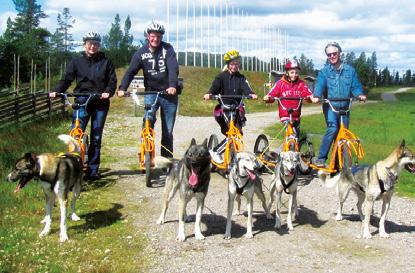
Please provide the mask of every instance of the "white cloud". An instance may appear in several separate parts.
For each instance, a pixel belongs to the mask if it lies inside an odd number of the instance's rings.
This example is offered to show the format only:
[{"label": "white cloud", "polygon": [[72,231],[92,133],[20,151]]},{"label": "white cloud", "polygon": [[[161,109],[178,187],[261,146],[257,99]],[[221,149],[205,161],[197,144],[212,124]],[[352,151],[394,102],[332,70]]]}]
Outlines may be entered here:
[{"label": "white cloud", "polygon": [[[233,6],[235,14],[244,11],[245,16],[234,20],[226,29],[219,27],[225,23],[216,18],[211,25],[210,34],[216,37],[210,41],[211,50],[219,51],[229,47],[240,46],[242,53],[247,45],[242,40],[249,39],[251,44],[256,42],[272,43],[272,35],[267,39],[261,36],[271,35],[261,31],[261,27],[270,25],[288,33],[289,40],[288,57],[299,56],[303,53],[315,63],[316,68],[320,67],[325,61],[323,49],[326,43],[333,40],[340,42],[345,52],[353,51],[358,55],[364,51],[368,57],[375,50],[377,54],[379,65],[404,69],[414,66],[415,54],[413,48],[415,37],[414,19],[415,5],[410,0],[365,0],[303,1],[281,0],[277,2],[244,0],[221,0],[222,4],[228,3],[228,12],[230,16]],[[47,27],[52,33],[56,28],[56,15],[62,12],[64,7],[68,7],[75,20],[72,31],[74,38],[80,40],[84,32],[95,30],[102,34],[108,33],[116,13],[120,14],[122,27],[127,16],[130,16],[132,23],[131,31],[137,42],[142,38],[144,27],[153,19],[165,24],[174,45],[176,32],[176,0],[170,0],[170,25],[167,25],[167,0],[125,0],[121,1],[105,0],[73,0],[64,2],[60,0],[43,0],[42,9],[51,17],[42,21],[42,25]],[[185,0],[180,0],[180,14],[179,29],[180,41],[184,40],[185,18]],[[196,48],[204,44],[207,50],[206,30],[200,37],[200,21],[197,17],[196,26]],[[196,9],[196,16],[200,15],[200,0],[189,1],[189,13],[192,17],[194,2]],[[208,3],[216,2],[216,14],[219,14],[219,0],[202,0],[204,13],[206,17]],[[256,46],[252,51],[264,57],[272,51],[276,51],[276,47],[265,50]],[[0,14],[0,30],[4,31],[6,19],[12,12]],[[189,47],[193,45],[193,20],[188,24],[190,40]],[[232,43],[226,39],[232,36],[239,37],[240,42],[236,39]],[[280,43],[280,55],[284,46]],[[219,47],[220,41],[226,44]],[[183,42],[179,50],[183,50]],[[212,8],[209,16],[213,15]],[[204,21],[204,28],[208,27]],[[225,10],[223,5],[223,15]]]}]

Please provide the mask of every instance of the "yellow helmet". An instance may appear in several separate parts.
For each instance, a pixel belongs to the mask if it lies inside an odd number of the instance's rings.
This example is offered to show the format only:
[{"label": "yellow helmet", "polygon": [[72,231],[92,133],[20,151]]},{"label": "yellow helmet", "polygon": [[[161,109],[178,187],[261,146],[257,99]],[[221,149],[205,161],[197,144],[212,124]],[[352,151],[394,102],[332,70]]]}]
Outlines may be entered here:
[{"label": "yellow helmet", "polygon": [[231,50],[227,52],[226,52],[223,57],[225,62],[228,63],[233,60],[235,60],[241,57],[238,51],[236,50]]}]

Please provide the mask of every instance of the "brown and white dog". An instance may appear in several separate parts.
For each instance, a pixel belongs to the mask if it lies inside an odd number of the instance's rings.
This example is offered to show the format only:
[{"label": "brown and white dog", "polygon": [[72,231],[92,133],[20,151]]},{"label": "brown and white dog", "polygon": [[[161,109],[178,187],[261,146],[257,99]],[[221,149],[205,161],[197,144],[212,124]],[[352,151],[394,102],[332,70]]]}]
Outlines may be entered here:
[{"label": "brown and white dog", "polygon": [[[350,191],[351,190],[357,194],[358,199],[357,204],[357,208],[360,216],[363,221],[363,237],[368,239],[372,237],[369,227],[370,219],[375,201],[382,199],[383,203],[382,205],[381,216],[379,224],[379,235],[384,238],[388,238],[389,236],[385,229],[385,222],[387,213],[389,209],[392,195],[400,173],[405,168],[411,173],[415,173],[415,159],[414,155],[405,145],[404,139],[400,146],[395,149],[386,159],[379,161],[373,165],[369,166],[359,167],[350,169],[346,168],[330,179],[327,174],[321,171],[318,174],[320,179],[324,182],[327,187],[337,186],[339,198],[339,205],[336,220],[343,220],[342,211],[343,205]],[[364,204],[364,211],[361,209]]]},{"label": "brown and white dog", "polygon": [[187,217],[186,208],[189,201],[195,196],[197,202],[195,228],[194,226],[196,240],[202,240],[206,237],[202,236],[200,225],[205,198],[207,194],[211,176],[211,157],[207,145],[207,138],[203,143],[198,145],[192,138],[191,143],[184,156],[180,161],[167,159],[160,157],[156,157],[156,165],[159,167],[168,167],[170,170],[167,177],[163,195],[163,204],[162,211],[156,224],[164,224],[165,220],[165,216],[170,202],[178,189],[180,193],[179,212],[179,223],[178,234],[176,238],[179,241],[183,241],[186,239],[184,229],[184,224]]},{"label": "brown and white dog", "polygon": [[82,169],[79,160],[79,156],[80,148],[76,141],[68,135],[59,135],[58,138],[64,142],[73,153],[59,156],[49,153],[37,154],[31,153],[27,153],[15,163],[14,170],[8,176],[8,182],[14,182],[19,181],[15,191],[16,193],[20,190],[29,182],[34,179],[39,180],[45,194],[46,204],[46,217],[40,222],[46,224],[39,235],[41,237],[49,234],[51,230],[52,215],[52,211],[55,201],[55,197],[59,199],[61,217],[60,218],[60,241],[63,242],[68,240],[66,221],[68,194],[71,189],[73,193],[71,208],[71,218],[74,222],[80,220],[75,211],[75,203],[80,194],[82,177]]}]

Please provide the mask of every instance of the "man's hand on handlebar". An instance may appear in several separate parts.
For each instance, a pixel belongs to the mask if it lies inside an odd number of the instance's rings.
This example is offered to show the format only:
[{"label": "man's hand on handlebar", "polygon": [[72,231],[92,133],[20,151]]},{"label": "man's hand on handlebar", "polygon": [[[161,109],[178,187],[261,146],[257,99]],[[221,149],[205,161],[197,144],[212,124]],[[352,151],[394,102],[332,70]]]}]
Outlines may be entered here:
[{"label": "man's hand on handlebar", "polygon": [[358,97],[359,101],[365,102],[367,98],[365,95],[359,95]]},{"label": "man's hand on handlebar", "polygon": [[258,96],[256,95],[258,94],[252,93],[251,92],[250,97],[252,100],[257,100]]},{"label": "man's hand on handlebar", "polygon": [[204,93],[203,99],[205,100],[209,100],[211,98],[211,94],[209,93],[205,94]]},{"label": "man's hand on handlebar", "polygon": [[57,92],[50,92],[49,94],[49,98],[53,98],[51,99],[56,98]]},{"label": "man's hand on handlebar", "polygon": [[166,89],[167,94],[171,95],[175,95],[176,93],[176,88],[172,87],[170,87]]},{"label": "man's hand on handlebar", "polygon": [[118,90],[117,93],[118,98],[119,97],[123,97],[125,95],[125,91],[123,90]]},{"label": "man's hand on handlebar", "polygon": [[310,99],[312,103],[318,103],[320,100],[320,98],[318,97],[311,96]]}]

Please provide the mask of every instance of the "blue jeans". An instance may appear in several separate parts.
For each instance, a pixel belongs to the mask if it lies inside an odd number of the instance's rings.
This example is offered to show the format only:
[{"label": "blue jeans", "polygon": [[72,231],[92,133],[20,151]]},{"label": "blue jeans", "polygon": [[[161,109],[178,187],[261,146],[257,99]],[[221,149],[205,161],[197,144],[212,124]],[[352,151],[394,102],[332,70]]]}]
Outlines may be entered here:
[{"label": "blue jeans", "polygon": [[162,130],[161,147],[161,156],[170,158],[173,157],[173,130],[175,122],[178,102],[178,96],[165,95],[159,96],[157,101],[154,105],[155,100],[157,95],[146,95],[144,98],[144,102],[146,105],[150,104],[154,104],[152,108],[149,110],[145,110],[143,121],[143,126],[146,118],[147,114],[150,121],[150,125],[153,129],[156,121],[156,112],[160,107],[160,115],[162,123],[161,126]]},{"label": "blue jeans", "polygon": [[[98,99],[97,100],[93,100],[88,103],[87,110],[84,106],[73,112],[72,128],[74,128],[77,111],[79,116],[80,122],[80,126],[84,132],[88,123],[89,119],[91,119],[91,124],[89,140],[88,159],[88,172],[90,175],[94,175],[98,173],[100,162],[100,154],[102,138],[103,131],[106,119],[109,109],[110,103],[109,99],[102,100]],[[79,100],[81,103],[83,98],[79,98]]]},{"label": "blue jeans", "polygon": [[[323,137],[319,152],[318,159],[326,160],[330,149],[332,144],[334,140],[337,136],[340,126],[340,116],[331,109],[329,105],[323,103],[323,112],[325,117],[327,129],[325,134]],[[349,113],[345,116],[343,116],[343,123],[347,129],[349,125]]]}]

